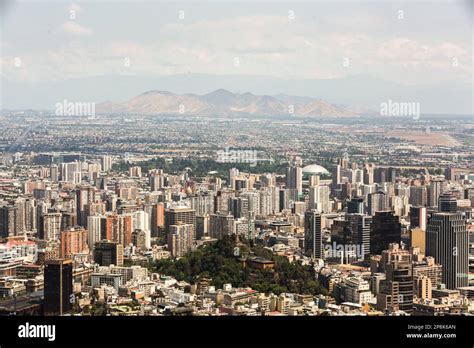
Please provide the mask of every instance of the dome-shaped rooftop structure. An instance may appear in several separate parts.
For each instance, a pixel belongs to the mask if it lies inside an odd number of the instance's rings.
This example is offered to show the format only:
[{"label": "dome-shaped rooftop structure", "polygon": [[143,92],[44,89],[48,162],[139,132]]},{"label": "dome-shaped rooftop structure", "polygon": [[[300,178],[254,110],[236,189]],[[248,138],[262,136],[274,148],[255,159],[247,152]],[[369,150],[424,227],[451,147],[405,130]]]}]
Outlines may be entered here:
[{"label": "dome-shaped rooftop structure", "polygon": [[302,170],[303,174],[310,175],[314,175],[329,174],[329,171],[325,168],[319,165],[315,164],[305,166]]}]

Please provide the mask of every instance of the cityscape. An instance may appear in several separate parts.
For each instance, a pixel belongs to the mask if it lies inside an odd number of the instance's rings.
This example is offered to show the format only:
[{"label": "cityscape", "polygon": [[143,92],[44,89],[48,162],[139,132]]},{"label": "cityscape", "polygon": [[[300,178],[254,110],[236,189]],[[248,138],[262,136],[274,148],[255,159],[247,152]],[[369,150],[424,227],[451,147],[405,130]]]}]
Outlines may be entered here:
[{"label": "cityscape", "polygon": [[474,197],[473,119],[448,120],[433,118],[414,120],[368,117],[340,119],[339,123],[283,118],[277,120],[257,119],[173,118],[147,115],[132,123],[125,116],[63,117],[28,111],[7,115],[2,120],[2,145],[0,228],[2,232],[1,257],[1,310],[4,314],[87,315],[266,315],[435,315],[472,314],[474,310],[472,212]]},{"label": "cityscape", "polygon": [[[141,336],[151,338],[158,327],[162,342],[198,343],[209,338],[197,323],[217,331],[227,330],[233,319],[266,333],[254,343],[291,342],[302,329],[332,332],[335,325],[343,327],[341,342],[358,342],[359,330],[370,328],[372,342],[380,343],[389,328],[395,342],[454,343],[472,341],[468,321],[474,314],[474,117],[472,41],[473,6],[471,1],[451,0],[424,3],[307,1],[302,3],[221,1],[24,2],[8,0],[0,6],[0,321],[10,336],[0,343],[67,342],[77,335],[77,345],[98,334],[97,344],[113,344]],[[115,332],[105,335],[98,331],[104,321],[115,322]],[[130,327],[144,335],[119,335]],[[186,336],[170,332],[188,326]],[[239,344],[247,335],[234,335]],[[329,333],[325,339],[340,339]]]}]

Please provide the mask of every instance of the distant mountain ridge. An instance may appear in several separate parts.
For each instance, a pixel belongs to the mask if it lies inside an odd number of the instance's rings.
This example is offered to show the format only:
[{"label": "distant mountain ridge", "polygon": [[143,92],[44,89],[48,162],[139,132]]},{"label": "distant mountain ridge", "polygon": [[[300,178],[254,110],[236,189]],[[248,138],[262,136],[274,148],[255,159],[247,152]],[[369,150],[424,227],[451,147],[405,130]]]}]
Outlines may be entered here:
[{"label": "distant mountain ridge", "polygon": [[368,109],[364,109],[343,105],[333,104],[323,100],[306,97],[291,96],[283,94],[273,96],[265,95],[258,96],[248,92],[244,93],[233,93],[224,89],[219,89],[205,95],[189,94],[175,94],[165,91],[147,91],[125,102],[116,102],[106,101],[95,106],[98,113],[117,113],[150,115],[171,114],[185,114],[209,117],[264,116],[279,116],[290,115],[302,117],[352,117],[364,114],[371,113]]}]

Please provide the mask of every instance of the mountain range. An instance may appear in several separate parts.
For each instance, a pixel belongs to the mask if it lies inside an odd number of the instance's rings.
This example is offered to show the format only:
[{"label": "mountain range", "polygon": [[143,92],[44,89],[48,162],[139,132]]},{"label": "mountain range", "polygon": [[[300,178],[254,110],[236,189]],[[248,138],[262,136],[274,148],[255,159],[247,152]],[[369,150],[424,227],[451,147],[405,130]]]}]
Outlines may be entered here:
[{"label": "mountain range", "polygon": [[105,114],[110,113],[138,114],[147,115],[174,114],[182,114],[209,117],[263,116],[286,116],[290,115],[302,117],[352,117],[364,114],[371,113],[369,109],[330,103],[324,100],[306,97],[291,96],[284,94],[280,94],[272,96],[266,95],[255,95],[251,93],[233,93],[224,89],[219,89],[205,95],[190,94],[175,94],[165,91],[149,91],[141,94],[127,101],[121,102],[113,102],[109,101],[101,103],[96,106],[97,113]]}]

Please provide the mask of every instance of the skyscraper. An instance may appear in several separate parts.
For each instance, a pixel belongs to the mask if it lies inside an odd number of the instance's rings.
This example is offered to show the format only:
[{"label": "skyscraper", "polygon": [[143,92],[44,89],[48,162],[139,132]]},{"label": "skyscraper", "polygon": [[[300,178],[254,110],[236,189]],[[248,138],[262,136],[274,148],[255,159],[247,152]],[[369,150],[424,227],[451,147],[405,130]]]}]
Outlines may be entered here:
[{"label": "skyscraper", "polygon": [[354,197],[348,202],[347,207],[347,213],[350,214],[364,214],[364,198],[362,197]]},{"label": "skyscraper", "polygon": [[170,232],[170,226],[175,225],[179,222],[192,225],[193,235],[195,237],[196,215],[195,210],[185,206],[174,206],[176,207],[171,207],[165,210],[165,228],[166,232]]},{"label": "skyscraper", "polygon": [[391,243],[400,243],[401,239],[401,225],[399,221],[399,217],[395,215],[393,211],[382,211],[380,212],[376,212],[372,220],[370,240],[370,249],[372,254],[380,254],[383,250],[388,249]]},{"label": "skyscraper", "polygon": [[102,266],[109,266],[112,264],[116,266],[123,266],[123,245],[113,242],[106,241],[102,241],[95,244],[94,253],[94,262]]},{"label": "skyscraper", "polygon": [[61,315],[71,310],[72,306],[71,296],[73,293],[73,269],[72,260],[68,259],[57,259],[53,260],[49,260],[45,262],[44,277],[44,311],[45,315]]},{"label": "skyscraper", "polygon": [[66,231],[62,231],[60,239],[61,245],[61,258],[72,258],[73,254],[82,253],[87,249],[87,236],[88,232],[84,229],[76,229],[72,228],[72,229]]},{"label": "skyscraper", "polygon": [[419,228],[425,231],[426,230],[427,216],[427,211],[425,207],[419,206],[413,206],[411,207],[410,208],[410,214],[409,212],[410,220],[410,226],[412,229],[415,228]]},{"label": "skyscraper", "polygon": [[382,191],[379,191],[374,193],[370,193],[368,196],[368,211],[369,215],[373,215],[376,213],[374,212],[382,211],[386,210],[388,205],[388,199],[386,194]]},{"label": "skyscraper", "polygon": [[433,256],[436,262],[442,265],[442,280],[448,289],[454,289],[468,285],[469,261],[469,245],[468,234],[465,221],[461,213],[447,213],[443,212],[433,214],[427,226],[426,241],[426,252],[427,256]]},{"label": "skyscraper", "polygon": [[299,198],[302,193],[302,170],[301,166],[302,162],[301,158],[298,156],[289,156],[289,165],[286,172],[286,188],[290,190],[291,199],[296,200]]},{"label": "skyscraper", "polygon": [[438,200],[440,195],[443,191],[444,184],[444,180],[440,179],[435,179],[430,182],[429,189],[429,201],[428,203],[430,207],[437,207],[438,205]]},{"label": "skyscraper", "polygon": [[457,198],[451,193],[444,193],[439,196],[438,203],[438,210],[441,212],[455,213],[458,210],[457,205]]},{"label": "skyscraper", "polygon": [[188,224],[179,223],[176,225],[170,225],[170,230],[167,241],[168,245],[168,249],[173,257],[179,257],[184,256],[187,252],[191,250],[193,241],[193,229],[192,225]]},{"label": "skyscraper", "polygon": [[322,231],[321,220],[321,215],[317,210],[313,210],[305,212],[305,240],[304,245],[305,249],[305,253],[313,258],[324,258],[323,245]]}]

